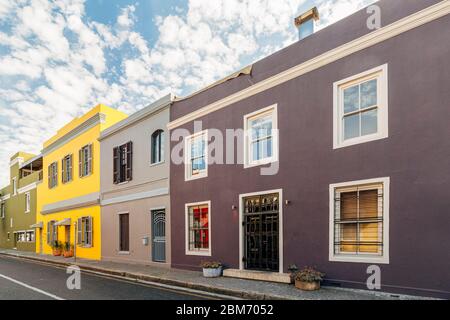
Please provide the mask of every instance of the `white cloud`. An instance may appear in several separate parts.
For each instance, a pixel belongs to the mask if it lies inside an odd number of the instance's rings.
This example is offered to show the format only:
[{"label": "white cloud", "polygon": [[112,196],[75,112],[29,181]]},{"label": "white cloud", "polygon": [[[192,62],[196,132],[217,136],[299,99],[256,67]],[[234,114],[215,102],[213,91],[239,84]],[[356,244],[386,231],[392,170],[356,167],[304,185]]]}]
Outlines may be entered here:
[{"label": "white cloud", "polygon": [[[39,152],[43,141],[52,136],[58,128],[98,103],[103,103],[129,113],[133,112],[165,94],[172,92],[178,95],[187,94],[233,72],[246,65],[296,41],[297,34],[292,20],[306,0],[188,0],[187,10],[176,8],[171,16],[153,17],[160,34],[152,46],[137,29],[136,11],[140,9],[139,4],[123,7],[111,26],[93,20],[86,15],[85,0],[0,0],[0,145],[0,168],[0,186],[8,182],[9,157],[18,151]],[[338,19],[373,1],[367,0],[318,0],[322,18],[321,27]]]}]

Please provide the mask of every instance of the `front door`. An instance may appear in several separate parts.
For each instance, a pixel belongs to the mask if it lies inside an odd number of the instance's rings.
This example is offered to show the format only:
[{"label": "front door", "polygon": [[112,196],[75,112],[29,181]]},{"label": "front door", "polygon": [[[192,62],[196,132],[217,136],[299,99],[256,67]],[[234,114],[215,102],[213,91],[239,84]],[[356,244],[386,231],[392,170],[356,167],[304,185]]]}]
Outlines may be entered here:
[{"label": "front door", "polygon": [[152,212],[152,260],[155,262],[166,262],[166,246],[165,229],[166,227],[165,210],[157,210]]},{"label": "front door", "polygon": [[245,268],[251,270],[257,270],[275,272],[279,272],[279,194],[268,194],[249,197],[244,199],[243,221],[245,253],[244,258]]}]

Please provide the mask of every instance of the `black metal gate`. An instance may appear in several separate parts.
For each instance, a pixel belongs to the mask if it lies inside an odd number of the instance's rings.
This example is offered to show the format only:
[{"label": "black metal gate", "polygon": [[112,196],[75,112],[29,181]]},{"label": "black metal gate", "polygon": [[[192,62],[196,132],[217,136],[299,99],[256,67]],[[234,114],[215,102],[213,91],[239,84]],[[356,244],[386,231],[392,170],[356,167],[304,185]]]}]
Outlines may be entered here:
[{"label": "black metal gate", "polygon": [[166,262],[166,249],[165,226],[165,210],[159,210],[155,211],[152,211],[152,258],[154,262]]},{"label": "black metal gate", "polygon": [[268,271],[279,271],[279,194],[270,194],[251,197],[244,199],[244,208],[243,225],[244,229],[245,253],[244,260],[246,269]]}]

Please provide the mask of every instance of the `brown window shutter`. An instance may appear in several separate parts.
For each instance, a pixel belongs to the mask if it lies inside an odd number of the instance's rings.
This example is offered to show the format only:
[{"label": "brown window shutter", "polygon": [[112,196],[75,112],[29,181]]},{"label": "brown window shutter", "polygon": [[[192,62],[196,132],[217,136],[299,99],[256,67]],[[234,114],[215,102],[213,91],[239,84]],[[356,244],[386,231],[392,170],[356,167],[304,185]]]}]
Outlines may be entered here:
[{"label": "brown window shutter", "polygon": [[79,152],[79,176],[80,178],[83,177],[83,160],[82,149],[80,149]]},{"label": "brown window shutter", "polygon": [[65,175],[66,169],[65,171],[67,160],[65,157],[62,161],[62,183],[66,183],[67,182],[66,179]]},{"label": "brown window shutter", "polygon": [[80,245],[82,244],[82,227],[83,229],[82,223],[82,219],[80,219],[82,218],[78,219],[77,224],[77,244]]},{"label": "brown window shutter", "polygon": [[51,244],[50,231],[50,226],[51,222],[47,222],[47,244],[51,245],[49,244]]},{"label": "brown window shutter", "polygon": [[119,167],[120,165],[119,160],[120,162],[119,153],[119,147],[115,147],[113,150],[113,180],[114,184],[118,184],[119,182]]},{"label": "brown window shutter", "polygon": [[132,164],[133,148],[133,144],[132,142],[128,142],[127,144],[126,151],[127,152],[126,157],[127,161],[126,166],[126,179],[127,181],[131,181],[132,179]]},{"label": "brown window shutter", "polygon": [[89,153],[88,162],[88,174],[92,174],[93,172],[93,144],[89,144],[88,149],[88,155]]},{"label": "brown window shutter", "polygon": [[53,166],[49,165],[48,168],[48,187],[51,188],[52,188],[51,180],[52,178],[52,172],[51,167]]},{"label": "brown window shutter", "polygon": [[87,230],[88,237],[88,241],[87,245],[92,246],[93,246],[93,217],[89,217],[87,218],[88,220],[89,228]]}]

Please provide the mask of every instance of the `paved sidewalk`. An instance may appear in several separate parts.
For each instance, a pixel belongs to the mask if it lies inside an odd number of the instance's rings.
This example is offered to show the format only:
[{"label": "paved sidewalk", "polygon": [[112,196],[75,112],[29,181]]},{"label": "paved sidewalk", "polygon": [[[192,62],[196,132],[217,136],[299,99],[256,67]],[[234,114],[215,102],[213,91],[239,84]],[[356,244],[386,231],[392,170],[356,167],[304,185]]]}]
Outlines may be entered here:
[{"label": "paved sidewalk", "polygon": [[269,300],[276,300],[280,299],[287,300],[404,300],[421,299],[416,297],[392,295],[386,293],[382,293],[358,290],[328,287],[323,287],[320,291],[312,292],[304,292],[297,289],[292,285],[265,282],[221,277],[222,278],[210,279],[204,278],[200,272],[173,269],[142,265],[79,259],[74,262],[73,258],[67,259],[45,255],[39,255],[34,253],[0,249],[0,255],[14,257],[47,263],[59,266],[77,265],[82,270],[89,272],[96,272],[118,277],[124,277],[133,281],[142,281],[158,283],[236,297],[246,299]]}]

